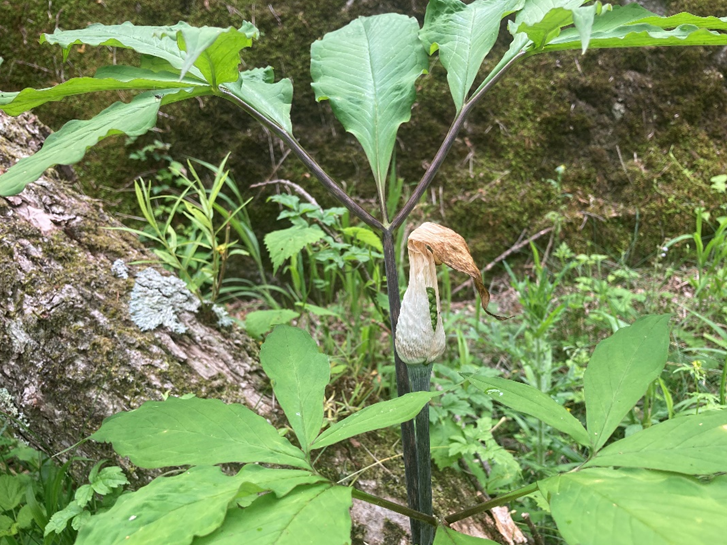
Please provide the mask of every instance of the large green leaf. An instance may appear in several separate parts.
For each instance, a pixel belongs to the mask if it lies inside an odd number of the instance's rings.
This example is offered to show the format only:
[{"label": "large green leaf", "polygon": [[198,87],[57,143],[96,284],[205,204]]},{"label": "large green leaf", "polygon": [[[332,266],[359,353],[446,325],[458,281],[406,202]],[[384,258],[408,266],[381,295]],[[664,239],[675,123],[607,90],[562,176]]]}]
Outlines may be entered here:
[{"label": "large green leaf", "polygon": [[299,317],[300,313],[294,311],[289,309],[273,309],[271,310],[254,311],[247,314],[245,318],[245,328],[248,334],[255,338],[261,338],[264,334],[273,329],[275,325],[286,324]]},{"label": "large green leaf", "polygon": [[274,84],[274,73],[272,67],[266,67],[240,72],[238,78],[235,82],[227,83],[222,86],[227,89],[238,98],[258,111],[292,135],[292,126],[290,115],[293,93],[293,84],[287,77]]},{"label": "large green leaf", "polygon": [[288,259],[297,254],[309,244],[312,244],[324,237],[325,233],[317,226],[306,227],[302,226],[295,226],[290,228],[271,232],[265,236],[264,241],[267,248],[274,267],[274,272]]},{"label": "large green leaf", "polygon": [[[215,530],[223,523],[228,506],[243,485],[243,480],[240,476],[228,477],[217,467],[194,467],[179,475],[172,477],[159,477],[138,491],[120,496],[112,508],[100,514],[91,517],[81,529],[75,545],[186,545],[191,543],[195,536],[204,536]],[[251,493],[260,489],[252,485],[248,485]]]},{"label": "large green leaf", "polygon": [[630,326],[619,330],[613,335],[598,344],[587,367],[584,378],[584,389],[587,414],[587,429],[595,450],[600,449],[619,425],[624,417],[644,394],[650,383],[659,376],[666,363],[669,341],[669,315],[645,316]]},{"label": "large green leaf", "polygon": [[240,478],[244,480],[244,482],[254,484],[262,490],[268,490],[273,492],[276,496],[281,497],[287,494],[296,487],[301,485],[318,483],[326,480],[325,478],[314,474],[309,471],[292,469],[272,469],[252,464],[246,464],[239,473]]},{"label": "large green leaf", "polygon": [[546,394],[529,385],[497,377],[487,377],[474,375],[469,377],[470,383],[489,395],[494,400],[517,411],[530,415],[567,434],[583,445],[590,445],[590,440],[588,434],[582,424],[569,412]]},{"label": "large green leaf", "polygon": [[573,0],[561,7],[557,7],[548,11],[540,21],[532,24],[522,23],[518,28],[518,32],[524,32],[533,43],[532,48],[540,49],[560,34],[562,28],[574,24],[579,36],[583,52],[587,50],[595,16],[602,10],[601,2],[581,7],[582,0]]},{"label": "large green leaf", "polygon": [[415,392],[390,400],[371,405],[336,423],[322,433],[312,444],[311,448],[316,449],[325,447],[356,435],[402,423],[415,417],[428,402],[440,393],[420,392]]},{"label": "large green leaf", "polygon": [[629,436],[606,447],[584,466],[615,466],[648,468],[695,475],[727,472],[727,410],[718,410],[669,420]]},{"label": "large green leaf", "polygon": [[571,545],[650,545],[711,545],[723,542],[727,529],[725,506],[727,502],[727,476],[721,476],[706,484],[684,476],[645,470],[588,469],[583,471],[565,474],[542,483],[541,488],[550,502],[552,515],[564,539]]},{"label": "large green leaf", "polygon": [[67,123],[57,132],[50,135],[39,152],[29,157],[21,159],[0,177],[0,196],[7,196],[17,194],[28,184],[38,179],[48,167],[58,164],[72,164],[82,159],[87,149],[102,139],[112,135],[125,133],[130,136],[138,136],[146,132],[155,125],[158,111],[165,98],[183,95],[185,98],[192,95],[176,88],[143,93],[134,98],[130,103],[116,102],[90,120],[73,120]]},{"label": "large green leaf", "polygon": [[240,404],[226,404],[219,400],[194,398],[187,399],[170,398],[163,402],[149,401],[136,410],[117,414],[105,420],[101,428],[91,436],[94,440],[112,442],[117,453],[130,458],[132,462],[141,467],[152,468],[181,465],[206,465],[237,462],[263,462],[309,468],[303,453],[284,438],[263,418]]},{"label": "large green leaf", "polygon": [[[727,18],[707,17],[699,17],[686,13],[682,13],[669,17],[659,17],[634,3],[623,6],[614,6],[612,11],[605,11],[594,18],[589,45],[590,48],[609,48],[659,46],[721,45],[727,44]],[[581,40],[577,29],[568,28],[541,49],[547,51],[581,48]]]},{"label": "large green leaf", "polygon": [[181,69],[182,76],[194,66],[198,68],[204,77],[210,84],[217,86],[223,83],[236,81],[238,77],[238,66],[240,62],[239,50],[252,46],[252,41],[260,35],[258,31],[250,22],[244,22],[240,28],[196,27],[181,22],[171,27],[177,34],[177,42],[187,54]]},{"label": "large green leaf", "polygon": [[459,533],[452,529],[444,526],[438,526],[433,544],[434,545],[479,545],[496,544],[497,542],[490,540],[466,535]]},{"label": "large green leaf", "polygon": [[410,119],[411,109],[415,99],[415,80],[428,69],[427,53],[418,38],[419,27],[416,19],[398,14],[390,13],[371,17],[360,17],[339,30],[327,34],[311,45],[311,75],[317,100],[329,100],[334,113],[345,129],[359,140],[369,160],[377,186],[381,202],[385,202],[385,182],[399,125]]},{"label": "large green leaf", "polygon": [[509,14],[521,8],[526,0],[505,0],[501,1],[479,0],[466,4],[458,0],[431,0],[427,6],[424,25],[420,34],[421,38],[431,55],[438,50],[441,61],[446,70],[450,89],[457,111],[461,110],[482,63],[496,41],[500,27],[500,21]]},{"label": "large green leaf", "polygon": [[261,348],[260,361],[265,372],[271,380],[276,398],[283,409],[304,451],[308,452],[310,444],[320,431],[324,416],[323,405],[325,398],[325,390],[330,377],[330,368],[327,355],[321,354],[315,342],[309,334],[301,329],[286,325],[279,325],[267,337]]},{"label": "large green leaf", "polygon": [[17,475],[4,474],[0,476],[0,513],[11,510],[18,506],[25,495],[26,487]]},{"label": "large green leaf", "polygon": [[133,89],[165,89],[174,88],[205,87],[209,86],[203,81],[192,77],[179,78],[179,74],[167,72],[155,72],[138,68],[118,65],[101,68],[94,77],[73,78],[63,83],[50,88],[38,89],[27,88],[19,92],[0,92],[0,109],[13,117],[47,102],[58,101],[70,96],[99,91]]},{"label": "large green leaf", "polygon": [[195,545],[236,545],[243,544],[266,545],[342,545],[350,543],[351,523],[349,511],[351,504],[351,488],[319,483],[319,485],[301,486],[279,499],[273,494],[265,495],[244,509],[234,509],[230,511],[223,525],[213,533],[195,541]]},{"label": "large green leaf", "polygon": [[73,45],[84,44],[95,46],[104,45],[132,49],[144,55],[149,55],[162,59],[178,70],[183,77],[188,71],[194,75],[206,79],[210,84],[215,85],[236,80],[238,76],[239,52],[242,48],[249,47],[258,34],[257,29],[247,21],[239,28],[193,27],[183,22],[172,26],[136,26],[129,22],[118,25],[107,25],[95,24],[83,29],[67,31],[56,29],[53,34],[44,34],[40,41],[59,45],[63,47],[65,61]]}]

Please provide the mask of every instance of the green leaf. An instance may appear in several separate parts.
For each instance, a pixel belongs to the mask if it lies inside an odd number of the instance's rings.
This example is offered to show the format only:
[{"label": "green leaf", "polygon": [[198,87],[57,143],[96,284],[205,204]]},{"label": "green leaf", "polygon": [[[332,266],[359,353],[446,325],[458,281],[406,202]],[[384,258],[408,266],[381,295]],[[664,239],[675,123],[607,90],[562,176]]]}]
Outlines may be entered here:
[{"label": "green leaf", "polygon": [[94,494],[94,490],[92,486],[88,484],[86,484],[77,488],[74,495],[75,503],[84,508],[92,498]]},{"label": "green leaf", "polygon": [[19,505],[25,494],[25,487],[18,476],[6,474],[0,475],[0,512],[12,510]]},{"label": "green leaf", "polygon": [[290,469],[272,469],[252,464],[248,464],[243,467],[239,474],[240,478],[244,480],[244,482],[254,484],[262,490],[272,491],[278,497],[282,497],[286,495],[296,487],[307,484],[313,484],[325,481],[325,478],[307,471]]},{"label": "green leaf", "polygon": [[239,51],[251,46],[253,39],[259,38],[259,31],[250,23],[245,21],[239,29],[232,27],[225,28],[211,27],[194,27],[182,22],[170,28],[176,31],[178,46],[187,53],[181,68],[182,76],[194,66],[198,68],[206,80],[213,86],[218,86],[223,83],[232,82],[238,80],[238,66],[240,62]]},{"label": "green leaf", "polygon": [[65,61],[73,45],[84,44],[95,46],[104,45],[132,49],[141,54],[158,58],[177,70],[184,76],[188,71],[216,86],[225,82],[235,81],[238,76],[239,52],[242,48],[249,47],[258,34],[257,28],[246,22],[239,28],[193,27],[185,23],[169,26],[136,26],[128,22],[118,25],[108,25],[94,24],[84,29],[65,31],[58,29],[52,34],[44,34],[41,38],[41,43],[57,44],[63,47]]},{"label": "green leaf", "polygon": [[297,254],[306,247],[306,245],[315,243],[324,237],[325,233],[317,226],[308,227],[300,226],[295,226],[290,228],[269,233],[265,236],[264,241],[270,255],[271,260],[274,266],[274,273],[288,259]]},{"label": "green leaf", "polygon": [[[84,29],[70,30],[66,31],[56,28],[53,34],[43,34],[40,39],[40,43],[46,42],[50,44],[59,45],[63,48],[63,60],[66,61],[73,45],[84,44],[95,46],[103,45],[131,49],[141,54],[148,55],[162,59],[180,72],[188,55],[178,47],[176,37],[177,32],[171,26],[136,26],[129,22],[118,25],[111,25],[93,24]],[[194,75],[201,76],[201,72],[193,71]]]},{"label": "green leaf", "polygon": [[[614,6],[612,11],[605,11],[594,18],[589,45],[590,49],[607,48],[656,46],[721,45],[727,44],[727,18],[707,17],[699,17],[686,13],[682,13],[669,17],[659,17],[634,3],[623,6]],[[577,28],[564,29],[560,35],[545,46],[542,51],[551,51],[581,48],[581,38]]]},{"label": "green leaf", "polygon": [[441,62],[447,71],[447,77],[450,89],[457,111],[461,110],[483,61],[496,41],[500,27],[500,20],[523,7],[525,0],[503,0],[499,1],[479,0],[466,4],[458,0],[431,0],[427,6],[424,25],[420,37],[431,55],[438,50]]},{"label": "green leaf", "polygon": [[245,328],[248,334],[255,338],[261,338],[262,335],[273,329],[274,326],[288,323],[300,316],[300,314],[292,310],[286,309],[273,309],[275,310],[254,311],[247,314],[245,318]]},{"label": "green leaf", "polygon": [[116,102],[88,121],[73,120],[65,124],[59,131],[52,134],[47,138],[41,150],[34,155],[22,159],[0,176],[0,196],[8,196],[17,194],[28,184],[38,179],[48,167],[58,164],[72,164],[82,159],[87,149],[102,139],[112,135],[124,133],[130,136],[138,136],[146,132],[155,125],[158,111],[165,94],[180,92],[176,89],[141,93],[129,103]]},{"label": "green leaf", "polygon": [[415,18],[390,13],[371,17],[360,17],[339,30],[327,34],[311,45],[311,72],[316,100],[329,100],[334,113],[345,129],[356,137],[363,147],[371,166],[381,202],[385,202],[385,183],[399,125],[410,120],[411,108],[415,100],[415,80],[429,68],[426,51],[418,39],[419,26]]},{"label": "green leaf", "polygon": [[112,442],[115,450],[120,456],[128,456],[133,463],[144,468],[153,468],[182,465],[203,465],[238,462],[263,462],[309,468],[303,453],[278,434],[277,430],[264,419],[240,404],[226,404],[219,400],[194,398],[184,399],[171,397],[162,402],[150,401],[133,411],[120,413],[106,419],[100,429],[90,437],[97,441]]},{"label": "green leaf", "polygon": [[541,49],[560,34],[563,27],[575,24],[584,54],[587,49],[595,16],[601,9],[600,2],[588,6],[580,7],[584,0],[571,0],[562,6],[556,7],[547,12],[543,18],[537,22],[532,24],[523,23],[518,28],[518,32],[524,32],[532,42],[535,49]]},{"label": "green leaf", "polygon": [[25,89],[19,92],[0,92],[0,110],[5,111],[8,115],[15,116],[45,103],[54,101],[58,101],[70,96],[99,91],[133,89],[157,89],[184,88],[196,86],[208,87],[206,83],[191,77],[187,77],[180,80],[178,74],[166,72],[153,72],[132,67],[120,66],[101,68],[93,78],[89,77],[74,78],[53,87],[38,90],[30,88]]},{"label": "green leaf", "polygon": [[92,487],[96,493],[103,495],[110,493],[113,489],[129,483],[121,468],[116,466],[111,466],[102,469],[91,482]]},{"label": "green leaf", "polygon": [[195,537],[209,534],[222,524],[229,504],[237,494],[243,482],[239,476],[229,477],[216,467],[194,467],[175,477],[158,477],[146,486],[133,493],[122,495],[111,509],[93,517],[81,528],[76,545],[122,544],[129,545],[189,545]]},{"label": "green leaf", "polygon": [[669,341],[669,315],[645,316],[630,326],[619,330],[613,335],[598,344],[587,367],[584,378],[584,388],[587,416],[587,429],[595,450],[600,450],[628,412],[644,394],[650,383],[658,377],[666,364]]},{"label": "green leaf", "polygon": [[420,392],[415,392],[390,400],[371,405],[336,423],[323,432],[311,445],[312,449],[322,448],[341,441],[350,437],[374,430],[385,428],[414,418],[429,401],[440,393]]},{"label": "green leaf", "polygon": [[531,386],[514,381],[496,377],[473,376],[467,377],[471,384],[490,396],[496,401],[515,410],[537,418],[556,429],[567,434],[581,444],[590,446],[590,440],[588,434],[583,426],[572,414],[546,394]]},{"label": "green leaf", "polygon": [[438,526],[437,528],[433,545],[477,545],[496,544],[497,542],[491,540],[465,535],[444,526]]},{"label": "green leaf", "polygon": [[279,325],[267,337],[261,348],[260,357],[261,364],[265,372],[271,380],[275,396],[286,415],[304,451],[308,453],[310,444],[320,431],[324,416],[323,405],[325,398],[325,389],[330,378],[330,368],[328,357],[320,352],[315,342],[308,333],[300,329],[285,325]]},{"label": "green leaf", "polygon": [[380,237],[373,231],[364,227],[358,227],[348,227],[341,229],[344,234],[353,238],[357,241],[370,246],[380,252],[383,252],[383,246]]},{"label": "green leaf", "polygon": [[677,418],[660,423],[607,446],[583,466],[614,466],[647,468],[695,475],[727,472],[727,410],[718,410],[705,413]]},{"label": "green leaf", "polygon": [[289,494],[281,498],[268,494],[255,501],[249,508],[231,510],[221,527],[210,535],[195,541],[195,545],[236,545],[250,543],[256,545],[341,545],[350,543],[351,525],[349,510],[351,506],[351,488],[322,484],[298,487]]},{"label": "green leaf", "polygon": [[20,508],[16,520],[19,529],[27,529],[31,528],[34,519],[33,518],[32,509],[27,503]]},{"label": "green leaf", "polygon": [[552,515],[565,541],[571,544],[596,545],[685,545],[710,545],[723,542],[727,526],[727,519],[724,515],[724,507],[727,500],[727,476],[719,476],[707,484],[682,476],[645,470],[624,470],[588,469],[583,471],[565,474],[541,483],[541,488],[550,501]]},{"label": "green leaf", "polygon": [[71,502],[63,509],[54,513],[45,527],[44,532],[44,536],[47,536],[52,533],[60,534],[65,530],[69,521],[84,510],[84,509],[75,502]]},{"label": "green leaf", "polygon": [[237,80],[229,83],[225,83],[222,87],[278,125],[291,135],[293,131],[290,115],[293,93],[293,86],[291,80],[286,78],[274,84],[274,75],[272,67],[257,68],[239,73]]}]

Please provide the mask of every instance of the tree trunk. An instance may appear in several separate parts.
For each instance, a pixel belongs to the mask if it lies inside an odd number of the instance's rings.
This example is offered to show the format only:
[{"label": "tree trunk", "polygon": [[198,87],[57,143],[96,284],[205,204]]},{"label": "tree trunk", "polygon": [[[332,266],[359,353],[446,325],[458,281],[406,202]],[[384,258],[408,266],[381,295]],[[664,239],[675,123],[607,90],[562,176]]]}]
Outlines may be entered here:
[{"label": "tree trunk", "polygon": [[[144,333],[130,319],[129,303],[135,275],[149,265],[130,266],[127,280],[112,274],[112,264],[119,259],[127,263],[153,258],[132,235],[107,228],[121,226],[103,211],[100,204],[74,191],[67,180],[74,175],[68,167],[60,167],[12,198],[0,198],[0,387],[8,391],[15,407],[28,423],[27,441],[55,454],[94,432],[105,416],[136,407],[146,400],[188,393],[244,403],[264,414],[270,410],[268,399],[260,395],[265,383],[257,364],[258,345],[237,329],[204,325],[191,312],[178,316],[187,331],[179,335],[162,326]],[[0,169],[4,170],[20,158],[38,151],[49,131],[28,113],[14,119],[0,112]],[[103,445],[88,441],[73,453],[95,459],[109,457],[110,450]]]}]

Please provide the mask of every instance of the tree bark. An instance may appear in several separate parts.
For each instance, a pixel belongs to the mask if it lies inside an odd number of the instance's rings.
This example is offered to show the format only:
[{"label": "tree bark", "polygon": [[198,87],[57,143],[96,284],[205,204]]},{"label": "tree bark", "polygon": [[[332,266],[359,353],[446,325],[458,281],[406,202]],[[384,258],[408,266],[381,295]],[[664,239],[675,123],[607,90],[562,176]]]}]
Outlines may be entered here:
[{"label": "tree bark", "polygon": [[[243,403],[266,415],[272,406],[264,395],[265,380],[257,365],[258,345],[236,328],[221,329],[201,323],[191,312],[178,317],[188,331],[178,335],[163,327],[144,333],[130,320],[129,301],[135,274],[150,265],[129,265],[129,279],[113,276],[111,263],[120,258],[127,264],[153,258],[132,235],[109,228],[122,226],[104,212],[100,204],[71,189],[72,170],[61,166],[13,197],[0,198],[0,388],[5,388],[29,424],[25,439],[52,454],[64,450],[95,431],[105,416],[139,406],[145,400],[189,393]],[[13,119],[0,112],[0,172],[5,170],[19,159],[37,151],[50,131],[28,113]],[[87,442],[72,454],[97,459],[109,457],[110,451],[106,445]]]}]

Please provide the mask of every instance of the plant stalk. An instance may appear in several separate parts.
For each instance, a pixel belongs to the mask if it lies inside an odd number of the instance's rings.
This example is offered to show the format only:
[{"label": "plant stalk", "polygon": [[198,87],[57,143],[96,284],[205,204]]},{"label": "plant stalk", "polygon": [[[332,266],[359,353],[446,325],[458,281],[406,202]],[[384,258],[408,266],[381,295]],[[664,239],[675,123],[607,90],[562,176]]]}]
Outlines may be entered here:
[{"label": "plant stalk", "polygon": [[431,528],[437,527],[437,521],[435,517],[431,516],[379,497],[367,493],[352,487],[352,496],[357,499],[376,505],[380,506],[395,512],[399,513],[419,522],[424,523]]},{"label": "plant stalk", "polygon": [[451,148],[468,115],[484,96],[521,57],[525,55],[525,50],[516,55],[484,86],[467,101],[452,123],[449,130],[435,156],[408,201],[396,215],[391,222],[390,229],[394,230],[401,226],[427,190]]},{"label": "plant stalk", "polygon": [[[394,355],[398,397],[410,392],[409,374],[406,364],[401,360],[396,352],[395,345],[396,331],[401,305],[399,293],[398,276],[396,264],[394,238],[391,230],[387,229],[383,231],[382,239],[384,252],[385,273],[387,282],[387,292],[389,300],[392,344]],[[417,461],[416,438],[414,420],[401,423],[401,428],[403,455],[407,488],[408,507],[415,511],[419,511],[419,481],[417,471],[418,465]],[[412,543],[419,544],[420,542],[422,524],[418,519],[410,516]]]},{"label": "plant stalk", "polygon": [[219,92],[228,100],[233,102],[270,130],[286,144],[333,196],[353,214],[371,227],[381,231],[385,230],[383,224],[347,195],[343,190],[304,149],[293,136],[225,88],[220,87]]},{"label": "plant stalk", "polygon": [[[429,515],[433,515],[431,477],[431,460],[429,426],[429,404],[426,404],[415,418],[417,461],[417,473],[419,485],[419,511]],[[432,364],[408,365],[412,392],[425,391],[430,391],[431,385]],[[434,529],[429,526],[422,526],[419,545],[431,545],[434,538]]]},{"label": "plant stalk", "polygon": [[482,512],[490,510],[495,507],[501,506],[521,497],[532,493],[538,490],[537,482],[500,496],[474,506],[459,512],[449,515],[444,519],[447,524],[452,524],[459,521]]}]

